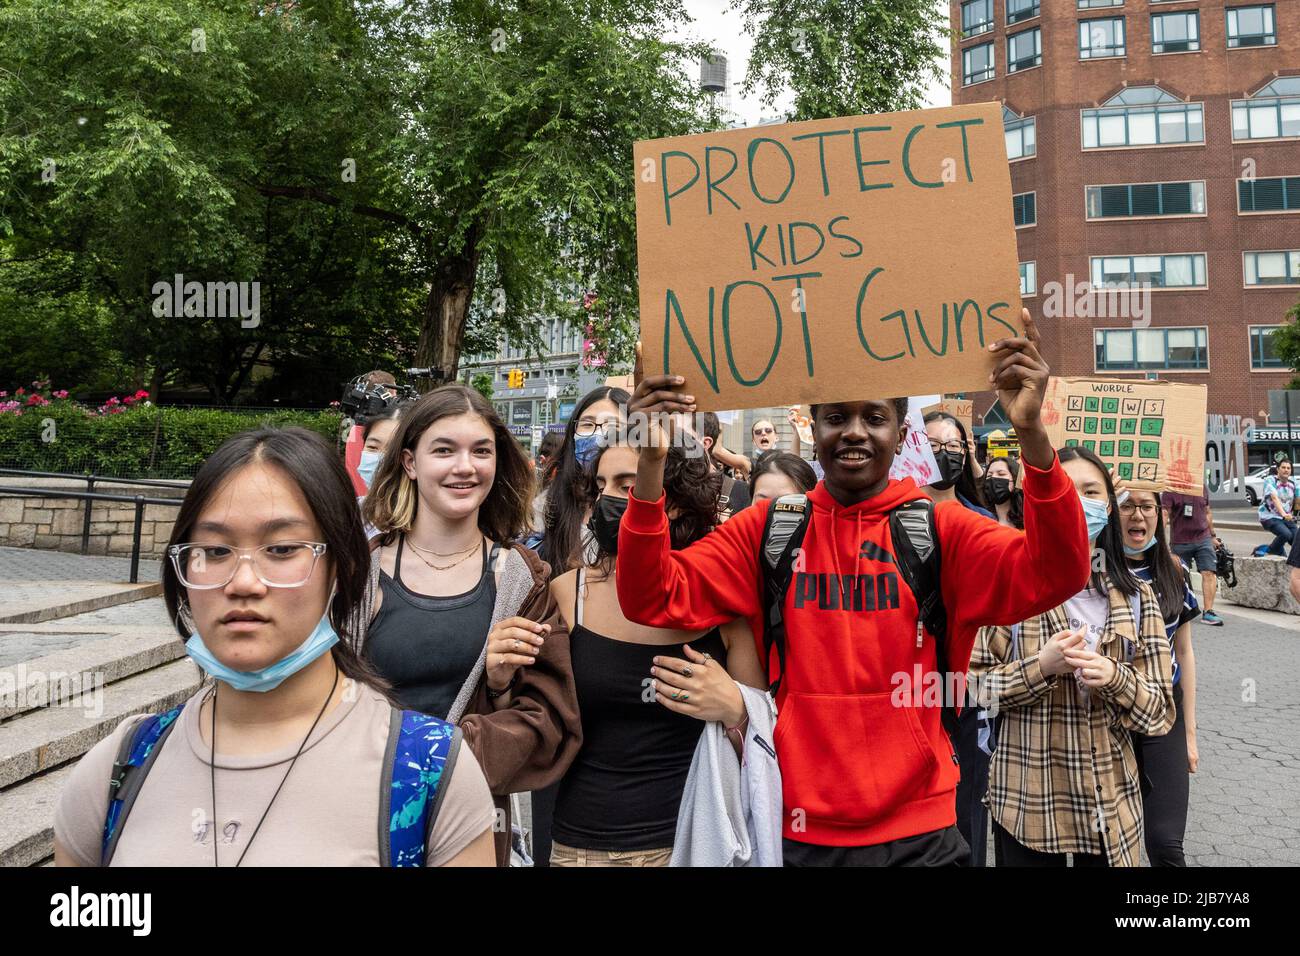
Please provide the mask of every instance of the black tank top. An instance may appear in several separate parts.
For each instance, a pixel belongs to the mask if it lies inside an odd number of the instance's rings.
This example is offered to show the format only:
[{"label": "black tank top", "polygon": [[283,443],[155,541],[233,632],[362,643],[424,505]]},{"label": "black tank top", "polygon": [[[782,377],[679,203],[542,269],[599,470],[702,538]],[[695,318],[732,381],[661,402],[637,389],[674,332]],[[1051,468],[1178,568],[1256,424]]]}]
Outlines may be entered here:
[{"label": "black tank top", "polygon": [[489,631],[496,594],[495,574],[491,571],[498,546],[489,549],[484,541],[482,574],[476,587],[456,596],[428,596],[409,590],[399,579],[405,535],[400,536],[392,577],[381,571],[380,586],[383,598],[380,610],[370,625],[364,648],[366,656],[382,677],[392,684],[395,695],[403,707],[444,719],[481,653]]},{"label": "black tank top", "polygon": [[[577,757],[559,786],[552,827],[553,841],[581,849],[628,851],[657,849],[673,846],[679,805],[694,752],[705,725],[702,720],[670,711],[649,695],[648,683],[654,656],[685,658],[683,644],[659,645],[639,644],[609,638],[582,626],[582,595],[584,569],[580,569],[576,586],[574,625],[570,635],[570,650],[583,731],[583,742]],[[696,652],[708,653],[725,667],[727,650],[717,627],[689,643]]]}]

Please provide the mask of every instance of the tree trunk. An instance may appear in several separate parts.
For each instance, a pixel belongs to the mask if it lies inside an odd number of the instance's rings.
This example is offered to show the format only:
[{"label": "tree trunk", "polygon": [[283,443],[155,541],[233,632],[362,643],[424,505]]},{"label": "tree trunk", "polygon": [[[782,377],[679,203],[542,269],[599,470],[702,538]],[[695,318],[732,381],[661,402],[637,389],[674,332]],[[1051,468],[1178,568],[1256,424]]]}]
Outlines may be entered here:
[{"label": "tree trunk", "polygon": [[473,226],[467,233],[464,250],[439,261],[427,298],[414,360],[418,367],[432,367],[433,375],[420,378],[418,385],[421,391],[455,380],[468,311],[473,298],[478,263],[480,255],[478,247],[479,229]]}]

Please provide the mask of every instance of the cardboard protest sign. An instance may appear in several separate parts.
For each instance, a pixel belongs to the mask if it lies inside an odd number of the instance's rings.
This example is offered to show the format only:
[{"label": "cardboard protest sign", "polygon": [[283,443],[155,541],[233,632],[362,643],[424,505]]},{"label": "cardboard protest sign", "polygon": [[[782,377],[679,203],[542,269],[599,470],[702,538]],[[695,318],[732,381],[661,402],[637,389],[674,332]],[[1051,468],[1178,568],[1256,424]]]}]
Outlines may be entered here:
[{"label": "cardboard protest sign", "polygon": [[902,451],[895,456],[889,474],[890,479],[913,478],[920,488],[940,479],[940,472],[929,441],[923,419],[922,406],[929,398],[910,398],[906,422],[908,429]]},{"label": "cardboard protest sign", "polygon": [[1247,474],[1246,437],[1255,424],[1254,419],[1231,415],[1209,414],[1207,418],[1205,441],[1205,493],[1212,503],[1239,504],[1245,496],[1245,478]]},{"label": "cardboard protest sign", "polygon": [[942,412],[952,416],[962,423],[968,436],[973,435],[973,400],[943,399],[922,409],[922,414],[927,415],[934,411]]},{"label": "cardboard protest sign", "polygon": [[1167,490],[1200,496],[1203,488],[1207,397],[1207,386],[1153,382],[1051,377],[1043,404],[1042,419],[1054,446],[1080,445],[1095,452],[1132,489],[1153,491]]},{"label": "cardboard protest sign", "polygon": [[1000,104],[985,104],[767,126],[640,142],[635,145],[637,226],[642,344],[646,372],[681,374],[701,410],[856,400],[987,387],[991,341],[1021,334],[1018,259]]}]

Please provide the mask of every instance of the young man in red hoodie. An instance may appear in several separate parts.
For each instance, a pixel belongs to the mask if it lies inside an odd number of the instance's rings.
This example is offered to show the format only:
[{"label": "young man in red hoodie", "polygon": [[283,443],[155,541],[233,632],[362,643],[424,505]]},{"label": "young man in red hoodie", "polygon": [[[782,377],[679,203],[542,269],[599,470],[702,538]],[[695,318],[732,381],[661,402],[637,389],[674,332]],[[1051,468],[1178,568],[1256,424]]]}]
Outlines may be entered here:
[{"label": "young man in red hoodie", "polygon": [[[899,575],[888,515],[905,501],[924,497],[912,479],[890,480],[889,469],[905,438],[905,398],[814,405],[814,438],[825,477],[808,496],[811,515],[783,608],[786,629],[784,673],[780,673],[775,741],[784,789],[784,857],[787,865],[951,865],[970,853],[955,824],[955,791],[961,772],[933,696],[897,688],[936,671],[936,642],[918,627],[918,602]],[[1019,436],[1024,468],[1025,532],[1008,529],[950,501],[934,506],[941,557],[941,592],[947,615],[947,662],[955,673],[964,675],[979,626],[1019,622],[1058,606],[1084,588],[1090,574],[1090,548],[1078,494],[1059,464],[1039,416],[1049,369],[1039,354],[1035,324],[1025,310],[1026,336],[991,343],[995,366],[989,379]],[[763,577],[760,549],[769,501],[749,507],[685,550],[671,551],[662,487],[665,437],[652,426],[620,531],[617,580],[620,604],[627,618],[647,626],[705,630],[741,616],[749,619],[761,648]],[[638,382],[628,415],[695,411],[681,376],[652,376]],[[666,661],[654,671],[660,690],[689,696],[693,682],[682,662]]]}]

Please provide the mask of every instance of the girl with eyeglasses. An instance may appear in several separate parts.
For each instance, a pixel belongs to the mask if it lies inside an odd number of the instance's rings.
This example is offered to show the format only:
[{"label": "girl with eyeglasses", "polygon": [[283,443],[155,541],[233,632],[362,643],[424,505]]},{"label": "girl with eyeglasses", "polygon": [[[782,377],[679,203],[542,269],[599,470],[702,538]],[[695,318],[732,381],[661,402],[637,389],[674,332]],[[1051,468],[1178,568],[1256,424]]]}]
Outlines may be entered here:
[{"label": "girl with eyeglasses", "polygon": [[1092,451],[1073,446],[1058,449],[1059,461],[1074,483],[1094,547],[1093,569],[1088,586],[1061,606],[1012,627],[982,628],[968,669],[981,703],[998,717],[998,743],[992,755],[986,801],[994,823],[995,854],[999,866],[1062,867],[1072,854],[1075,866],[1138,866],[1143,817],[1140,777],[1134,746],[1134,734],[1168,734],[1175,720],[1169,647],[1161,606],[1151,587],[1134,574],[1124,551],[1124,533],[1109,470]]},{"label": "girl with eyeglasses", "polygon": [[[509,819],[509,795],[548,786],[563,773],[581,741],[565,627],[547,590],[549,566],[517,541],[525,530],[534,480],[533,467],[490,403],[474,389],[458,384],[444,386],[418,399],[402,417],[366,503],[365,516],[380,530],[355,638],[356,649],[390,684],[403,704],[458,724],[480,761],[502,818]],[[509,851],[510,827],[498,827],[497,859],[504,864]]]},{"label": "girl with eyeglasses", "polygon": [[557,455],[558,467],[548,493],[544,536],[538,550],[542,558],[549,564],[552,576],[559,575],[576,566],[592,546],[591,537],[584,532],[588,515],[584,492],[587,469],[608,429],[625,421],[629,393],[619,388],[601,386],[587,393],[576,406],[564,433],[564,440]]},{"label": "girl with eyeglasses", "polygon": [[[228,439],[200,468],[179,510],[162,572],[166,607],[192,658],[210,677],[175,715],[130,717],[79,761],[62,793],[55,817],[55,861],[59,866],[377,866],[391,850],[391,828],[383,807],[402,812],[410,805],[393,799],[393,757],[387,746],[414,723],[450,742],[423,769],[437,781],[439,808],[413,856],[396,862],[430,865],[492,865],[493,806],[479,762],[451,728],[439,721],[394,709],[385,684],[353,650],[348,640],[365,584],[368,552],[347,472],[332,450],[317,436],[301,428],[260,429]],[[115,762],[148,727],[160,735],[123,791],[109,785],[119,779]],[[125,789],[135,793],[129,805],[121,798]]]},{"label": "girl with eyeglasses", "polygon": [[1145,846],[1151,866],[1186,866],[1183,844],[1189,803],[1189,774],[1195,772],[1199,761],[1196,740],[1196,674],[1191,622],[1201,614],[1186,566],[1167,548],[1160,502],[1153,492],[1130,490],[1127,500],[1119,505],[1124,551],[1134,576],[1152,586],[1160,605],[1166,637],[1170,645],[1175,720],[1172,729],[1164,735],[1134,734],[1142,780]]}]

